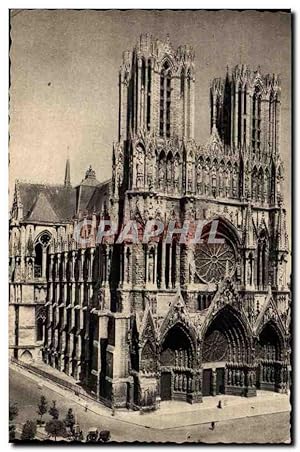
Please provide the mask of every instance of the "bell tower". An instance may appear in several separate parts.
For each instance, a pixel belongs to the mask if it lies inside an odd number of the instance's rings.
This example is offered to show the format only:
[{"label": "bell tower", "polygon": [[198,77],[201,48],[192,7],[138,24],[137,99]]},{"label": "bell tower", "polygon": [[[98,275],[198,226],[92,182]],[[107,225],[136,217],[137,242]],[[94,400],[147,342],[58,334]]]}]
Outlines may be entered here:
[{"label": "bell tower", "polygon": [[279,151],[280,94],[280,84],[278,76],[274,74],[263,75],[259,68],[255,71],[250,71],[248,67],[244,65],[237,65],[229,75],[228,70],[225,79],[214,79],[211,86],[211,128],[217,128],[219,134],[224,144],[236,149],[246,148],[252,150],[254,154],[259,154],[262,152],[270,156],[278,155]]},{"label": "bell tower", "polygon": [[176,136],[189,139],[194,137],[194,52],[190,46],[180,46],[176,51],[172,46],[168,37],[163,41],[154,38],[149,34],[143,34],[140,38],[133,51],[126,51],[123,55],[123,60],[120,71],[119,86],[119,98],[120,102],[119,113],[119,141],[128,140],[142,131],[163,138],[170,138]]}]

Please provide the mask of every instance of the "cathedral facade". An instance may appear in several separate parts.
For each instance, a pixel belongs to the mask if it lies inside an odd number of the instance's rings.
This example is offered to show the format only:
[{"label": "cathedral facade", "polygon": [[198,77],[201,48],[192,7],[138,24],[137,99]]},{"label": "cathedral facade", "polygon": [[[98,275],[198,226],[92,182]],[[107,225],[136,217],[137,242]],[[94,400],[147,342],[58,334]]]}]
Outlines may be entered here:
[{"label": "cathedral facade", "polygon": [[[201,402],[203,397],[222,393],[240,396],[255,396],[258,389],[282,392],[287,391],[290,347],[290,296],[286,271],[289,252],[282,186],[284,179],[283,165],[280,156],[280,82],[277,76],[250,70],[241,64],[211,83],[211,134],[207,144],[199,145],[194,141],[195,117],[195,75],[193,50],[188,45],[174,49],[168,39],[160,41],[147,34],[141,36],[133,51],[124,52],[119,79],[119,140],[113,145],[112,180],[99,184],[91,167],[78,187],[71,187],[68,163],[64,185],[57,186],[17,183],[10,224],[10,350],[15,359],[40,360],[73,377],[107,405],[137,409],[157,409],[161,400],[180,400],[192,403]],[[174,224],[179,231],[186,222],[204,221],[205,226],[199,243],[189,241],[182,244],[177,233],[168,241],[163,233],[153,241],[97,242],[97,228],[103,219],[116,224],[118,233],[132,221],[143,231],[148,221],[156,220],[165,225]],[[212,222],[217,222],[216,244],[207,240]]]}]

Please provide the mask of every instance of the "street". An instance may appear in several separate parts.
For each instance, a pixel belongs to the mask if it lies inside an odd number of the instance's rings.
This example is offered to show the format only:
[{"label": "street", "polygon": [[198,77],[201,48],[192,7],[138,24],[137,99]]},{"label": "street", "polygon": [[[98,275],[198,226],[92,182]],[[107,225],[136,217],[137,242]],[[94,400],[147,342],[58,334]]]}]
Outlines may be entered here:
[{"label": "street", "polygon": [[[60,419],[64,418],[68,409],[72,408],[78,422],[85,435],[90,427],[96,427],[100,430],[110,430],[112,441],[125,442],[141,441],[146,442],[169,442],[197,442],[212,443],[223,442],[228,443],[232,442],[241,443],[288,443],[290,436],[290,413],[286,412],[260,416],[256,416],[232,420],[216,422],[214,430],[211,430],[210,424],[195,425],[186,427],[161,430],[131,424],[127,422],[113,417],[107,409],[107,415],[94,414],[89,409],[86,413],[84,407],[76,403],[72,398],[64,397],[53,390],[44,386],[40,387],[34,380],[10,368],[10,401],[18,403],[19,413],[15,423],[19,425],[29,419],[34,420],[38,419],[37,408],[41,395],[45,396],[49,404],[55,399],[60,413]],[[50,419],[49,414],[45,414],[44,420]]]}]

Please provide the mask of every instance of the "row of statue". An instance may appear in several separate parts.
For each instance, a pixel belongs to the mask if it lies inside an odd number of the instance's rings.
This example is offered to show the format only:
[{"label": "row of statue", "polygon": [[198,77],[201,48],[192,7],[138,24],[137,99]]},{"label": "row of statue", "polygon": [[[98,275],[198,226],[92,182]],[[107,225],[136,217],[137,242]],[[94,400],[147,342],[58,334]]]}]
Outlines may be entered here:
[{"label": "row of statue", "polygon": [[227,377],[227,385],[230,386],[238,386],[243,387],[247,384],[250,388],[251,387],[255,386],[255,375],[254,371],[250,370],[247,371],[247,372],[242,369],[230,367],[226,369]]}]

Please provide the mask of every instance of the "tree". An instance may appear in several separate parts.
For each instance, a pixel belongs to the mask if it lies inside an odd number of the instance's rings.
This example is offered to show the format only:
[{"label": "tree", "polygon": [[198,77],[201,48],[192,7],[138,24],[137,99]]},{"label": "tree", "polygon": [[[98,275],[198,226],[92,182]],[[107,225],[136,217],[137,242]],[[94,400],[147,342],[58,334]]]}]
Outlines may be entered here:
[{"label": "tree", "polygon": [[64,436],[66,432],[65,426],[64,422],[58,419],[53,419],[49,421],[48,421],[45,426],[45,430],[50,436],[54,436],[56,441],[57,436]]},{"label": "tree", "polygon": [[57,420],[59,417],[59,412],[56,406],[56,401],[52,401],[52,405],[49,410],[49,414],[53,417],[52,418]]},{"label": "tree", "polygon": [[13,423],[14,419],[18,416],[18,408],[16,403],[9,403],[9,441],[11,442],[15,440],[15,436],[16,430],[15,426]]},{"label": "tree", "polygon": [[37,412],[40,417],[40,422],[42,422],[42,419],[43,415],[47,413],[48,408],[48,404],[46,399],[45,396],[41,396],[40,403],[39,403]]},{"label": "tree", "polygon": [[25,424],[24,423],[21,436],[21,440],[25,441],[28,440],[33,440],[35,437],[37,429],[36,424],[34,421],[27,420]]},{"label": "tree", "polygon": [[9,442],[13,442],[15,439],[16,429],[15,425],[11,424],[9,426]]},{"label": "tree", "polygon": [[18,408],[16,403],[10,403],[9,406],[9,421],[13,421],[18,415]]},{"label": "tree", "polygon": [[73,429],[75,422],[75,417],[73,413],[72,408],[70,408],[67,413],[65,418],[64,421],[65,426],[70,429],[71,433],[73,430]]}]

